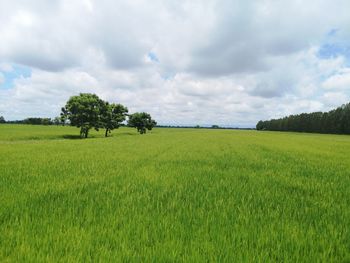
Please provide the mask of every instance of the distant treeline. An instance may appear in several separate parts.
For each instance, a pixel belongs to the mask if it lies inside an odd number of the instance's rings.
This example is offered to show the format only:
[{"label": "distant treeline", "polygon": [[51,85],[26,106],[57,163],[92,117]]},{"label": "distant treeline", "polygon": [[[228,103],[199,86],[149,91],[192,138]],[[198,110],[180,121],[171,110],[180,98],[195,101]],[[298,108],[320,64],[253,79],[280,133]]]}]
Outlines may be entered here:
[{"label": "distant treeline", "polygon": [[184,128],[194,129],[192,128],[201,129],[220,129],[237,130],[255,130],[255,128],[248,128],[230,127],[222,127],[217,125],[207,126],[203,126],[197,125],[193,126],[189,125],[157,125],[158,128],[181,128],[186,129]]},{"label": "distant treeline", "polygon": [[297,115],[292,115],[283,118],[264,121],[259,121],[256,126],[257,130],[284,131],[306,132],[321,133],[344,134],[350,134],[350,103],[349,103],[328,112],[322,112],[304,113]]},{"label": "distant treeline", "polygon": [[2,123],[17,124],[23,124],[40,125],[64,125],[64,124],[59,117],[53,119],[49,118],[48,118],[30,117],[32,118],[27,118],[23,120],[5,121]]}]

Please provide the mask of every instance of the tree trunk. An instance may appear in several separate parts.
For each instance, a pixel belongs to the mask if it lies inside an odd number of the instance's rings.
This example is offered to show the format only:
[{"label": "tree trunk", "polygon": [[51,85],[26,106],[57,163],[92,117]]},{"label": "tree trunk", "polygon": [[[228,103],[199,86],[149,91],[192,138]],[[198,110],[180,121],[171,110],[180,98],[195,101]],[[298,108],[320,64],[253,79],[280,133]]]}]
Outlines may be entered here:
[{"label": "tree trunk", "polygon": [[86,128],[85,134],[85,138],[89,137],[88,136],[88,134],[89,130],[87,129]]},{"label": "tree trunk", "polygon": [[108,137],[108,129],[106,129],[105,133],[105,137]]}]

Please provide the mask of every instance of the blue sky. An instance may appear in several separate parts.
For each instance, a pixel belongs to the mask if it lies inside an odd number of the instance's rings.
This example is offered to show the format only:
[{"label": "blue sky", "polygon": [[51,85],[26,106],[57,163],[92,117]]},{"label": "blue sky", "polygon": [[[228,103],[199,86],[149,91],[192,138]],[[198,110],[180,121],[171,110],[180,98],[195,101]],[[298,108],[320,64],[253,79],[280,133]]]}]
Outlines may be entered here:
[{"label": "blue sky", "polygon": [[327,59],[336,57],[340,56],[345,58],[347,65],[349,65],[350,61],[350,41],[342,39],[342,38],[337,36],[341,33],[339,29],[332,29],[326,34],[325,38],[320,44],[320,46],[318,54],[320,58]]},{"label": "blue sky", "polygon": [[149,52],[148,54],[148,58],[149,57],[151,61],[158,62],[159,62],[159,60],[157,56],[154,52]]},{"label": "blue sky", "polygon": [[350,56],[350,47],[349,43],[324,43],[326,44],[322,44],[318,53],[321,58],[326,58],[324,59],[333,58],[339,56],[346,58],[346,61],[349,66]]},{"label": "blue sky", "polygon": [[31,76],[31,68],[25,66],[17,65],[11,65],[11,69],[10,71],[0,70],[0,72],[3,78],[1,85],[0,83],[0,88],[3,89],[10,89],[14,87],[14,83],[17,79],[26,78],[30,78]]}]

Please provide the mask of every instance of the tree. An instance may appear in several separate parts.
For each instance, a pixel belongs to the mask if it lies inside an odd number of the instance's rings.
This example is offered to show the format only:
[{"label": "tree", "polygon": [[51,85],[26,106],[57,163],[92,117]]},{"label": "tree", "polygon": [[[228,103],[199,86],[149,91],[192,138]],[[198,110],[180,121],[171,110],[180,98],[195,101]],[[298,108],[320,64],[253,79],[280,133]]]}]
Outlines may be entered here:
[{"label": "tree", "polygon": [[0,123],[6,123],[5,118],[2,116],[0,116]]},{"label": "tree", "polygon": [[157,124],[155,120],[152,119],[150,114],[143,112],[136,112],[138,113],[131,114],[129,117],[128,125],[131,127],[135,127],[140,134],[142,134],[146,133],[146,130],[152,130],[153,127]]},{"label": "tree", "polygon": [[123,121],[125,121],[128,112],[128,108],[120,104],[110,104],[106,101],[103,108],[102,107],[101,120],[101,127],[105,128],[105,137],[107,137],[109,132],[110,134],[113,129],[115,129],[119,128]]},{"label": "tree", "polygon": [[41,124],[44,125],[52,125],[52,121],[51,118],[42,118],[41,120]]},{"label": "tree", "polygon": [[261,120],[257,123],[256,128],[258,130],[263,130],[264,128],[264,122]]},{"label": "tree", "polygon": [[81,93],[80,95],[71,97],[66,104],[66,106],[62,108],[61,118],[69,120],[71,126],[75,126],[80,128],[80,136],[87,138],[89,132],[91,128],[96,128],[94,129],[98,131],[101,125],[100,119],[101,111],[105,106],[105,102],[98,97],[97,95],[88,93]]},{"label": "tree", "polygon": [[53,120],[53,124],[57,125],[57,126],[61,124],[61,117],[55,117]]},{"label": "tree", "polygon": [[342,122],[342,133],[349,134],[350,134],[350,103],[343,105],[343,110],[342,119],[341,124]]},{"label": "tree", "polygon": [[275,119],[264,121],[259,121],[256,126],[257,130],[287,131],[306,132],[332,133],[341,134],[350,134],[350,103],[349,103],[328,112],[322,112],[304,113],[296,115],[292,115],[279,119]]}]

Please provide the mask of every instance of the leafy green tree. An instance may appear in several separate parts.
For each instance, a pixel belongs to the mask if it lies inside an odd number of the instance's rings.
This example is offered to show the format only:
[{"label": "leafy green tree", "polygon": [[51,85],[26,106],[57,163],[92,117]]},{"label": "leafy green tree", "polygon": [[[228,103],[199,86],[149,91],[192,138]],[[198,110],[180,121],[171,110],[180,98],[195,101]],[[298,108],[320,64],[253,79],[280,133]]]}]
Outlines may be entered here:
[{"label": "leafy green tree", "polygon": [[100,119],[101,111],[105,106],[105,102],[98,97],[97,95],[88,93],[82,93],[77,96],[73,96],[67,101],[66,106],[62,108],[61,118],[69,120],[71,126],[75,126],[80,128],[80,136],[86,138],[88,137],[88,134],[91,128],[96,128],[94,129],[98,131],[101,125]]},{"label": "leafy green tree", "polygon": [[146,130],[152,130],[153,127],[157,124],[155,120],[152,119],[150,114],[143,112],[138,112],[133,114],[132,113],[129,117],[128,124],[130,127],[135,127],[140,134],[142,134],[146,133]]},{"label": "leafy green tree", "polygon": [[256,128],[258,130],[263,130],[264,128],[264,122],[261,120],[257,123]]},{"label": "leafy green tree", "polygon": [[115,129],[119,128],[123,121],[125,121],[128,112],[128,108],[120,104],[110,104],[106,101],[105,104],[103,108],[102,107],[101,118],[101,125],[99,125],[105,129],[105,137],[107,137],[109,132],[110,134],[113,129]]},{"label": "leafy green tree", "polygon": [[2,116],[0,116],[0,123],[6,123],[5,118]]}]

